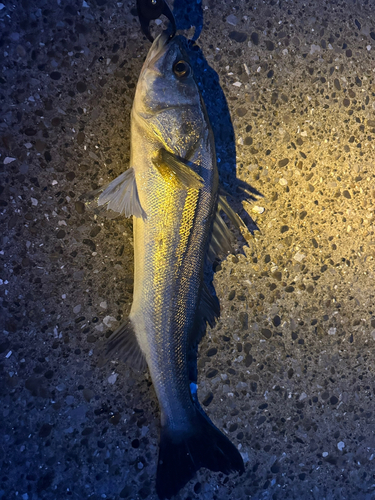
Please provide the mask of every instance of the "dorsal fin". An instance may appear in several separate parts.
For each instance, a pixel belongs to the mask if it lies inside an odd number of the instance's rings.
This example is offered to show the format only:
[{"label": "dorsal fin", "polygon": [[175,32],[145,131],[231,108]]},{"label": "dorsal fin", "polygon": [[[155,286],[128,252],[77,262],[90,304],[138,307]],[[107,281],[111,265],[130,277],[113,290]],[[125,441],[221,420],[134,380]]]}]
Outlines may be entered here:
[{"label": "dorsal fin", "polygon": [[216,319],[218,319],[220,315],[220,304],[218,298],[211,293],[207,285],[203,283],[200,296],[200,301],[197,310],[194,323],[190,333],[187,356],[188,356],[188,375],[190,383],[195,387],[195,393],[192,392],[193,399],[197,398],[196,392],[197,376],[197,352],[199,343],[205,334],[208,322],[211,328],[215,325]]},{"label": "dorsal fin", "polygon": [[189,346],[194,349],[197,346],[204,335],[206,330],[207,322],[211,328],[215,325],[216,320],[220,315],[220,304],[218,298],[211,293],[207,285],[203,283],[200,295],[200,301],[198,306],[194,323],[190,336],[189,342]]},{"label": "dorsal fin", "polygon": [[234,241],[234,237],[225,223],[220,214],[222,210],[228,217],[235,227],[239,229],[246,229],[246,225],[238,215],[233,210],[228,203],[224,195],[219,195],[216,215],[214,220],[211,238],[208,253],[208,259],[212,262],[218,257],[223,257],[232,251],[232,245]]},{"label": "dorsal fin", "polygon": [[239,215],[232,209],[228,203],[225,195],[219,195],[218,202],[218,209],[223,211],[228,217],[236,228],[246,230],[247,229],[246,225]]}]

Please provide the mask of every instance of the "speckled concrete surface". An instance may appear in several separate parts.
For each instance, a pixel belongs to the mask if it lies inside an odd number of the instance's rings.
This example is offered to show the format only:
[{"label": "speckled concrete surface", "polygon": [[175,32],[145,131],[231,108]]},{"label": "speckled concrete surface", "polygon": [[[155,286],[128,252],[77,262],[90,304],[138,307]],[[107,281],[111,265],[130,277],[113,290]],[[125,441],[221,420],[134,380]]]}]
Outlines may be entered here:
[{"label": "speckled concrete surface", "polygon": [[[199,396],[210,417],[238,446],[246,462],[245,475],[228,477],[203,470],[177,496],[182,499],[375,499],[374,353],[375,341],[374,266],[375,15],[370,1],[208,1],[192,6],[197,19],[204,18],[198,45],[210,68],[219,74],[220,85],[203,93],[214,121],[222,181],[240,215],[250,214],[259,228],[241,254],[228,257],[217,269],[214,280],[223,315],[201,343],[199,363]],[[60,1],[46,0],[0,3],[0,213],[1,395],[0,498],[29,500],[81,498],[100,499],[156,499],[154,484],[157,454],[159,417],[156,398],[149,377],[137,377],[125,366],[114,363],[99,369],[93,350],[129,311],[132,295],[132,221],[96,219],[84,206],[79,196],[120,174],[129,159],[130,110],[138,75],[150,44],[140,33],[133,3],[101,0]],[[240,203],[240,187],[233,179],[235,144],[238,178],[260,194]],[[217,109],[215,95],[225,96],[228,103]],[[235,137],[223,119],[230,112]]]}]

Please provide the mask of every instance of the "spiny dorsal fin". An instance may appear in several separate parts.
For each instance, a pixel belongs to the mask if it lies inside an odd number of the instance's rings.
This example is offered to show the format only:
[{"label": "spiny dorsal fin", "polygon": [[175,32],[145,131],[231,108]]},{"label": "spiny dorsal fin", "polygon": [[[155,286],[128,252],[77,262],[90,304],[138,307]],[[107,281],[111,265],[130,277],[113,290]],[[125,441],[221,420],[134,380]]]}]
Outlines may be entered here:
[{"label": "spiny dorsal fin", "polygon": [[228,203],[225,195],[219,195],[218,204],[218,209],[223,211],[228,217],[234,225],[236,227],[239,229],[243,228],[245,231],[247,228],[245,224],[239,215],[232,209]]},{"label": "spiny dorsal fin", "polygon": [[134,370],[141,371],[145,370],[147,365],[145,357],[139,345],[132,325],[131,320],[127,319],[109,338],[106,344],[106,348],[105,357],[112,359],[116,359],[128,363]]},{"label": "spiny dorsal fin", "polygon": [[208,258],[212,263],[217,257],[221,257],[225,256],[232,251],[232,245],[234,241],[234,237],[219,213],[223,211],[234,225],[237,229],[247,229],[245,224],[239,216],[233,210],[228,203],[224,195],[219,195],[217,212],[214,220],[211,238],[210,241],[208,253]]},{"label": "spiny dorsal fin", "polygon": [[154,165],[162,176],[166,183],[173,185],[177,188],[182,189],[201,189],[203,185],[203,178],[195,172],[192,167],[192,163],[162,148],[161,148],[158,153],[157,157],[153,161]]}]

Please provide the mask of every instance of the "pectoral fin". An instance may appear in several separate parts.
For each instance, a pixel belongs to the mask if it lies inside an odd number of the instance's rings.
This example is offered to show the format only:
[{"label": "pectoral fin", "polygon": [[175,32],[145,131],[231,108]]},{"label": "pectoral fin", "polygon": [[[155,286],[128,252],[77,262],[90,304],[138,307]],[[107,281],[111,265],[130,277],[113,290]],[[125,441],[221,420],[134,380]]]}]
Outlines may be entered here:
[{"label": "pectoral fin", "polygon": [[102,189],[103,189],[97,201],[98,206],[106,206],[108,210],[111,210],[127,217],[132,216],[139,217],[144,219],[146,218],[146,214],[141,206],[134,172],[134,169],[131,167]]},{"label": "pectoral fin", "polygon": [[201,189],[203,185],[203,178],[193,170],[191,162],[183,159],[169,152],[164,149],[160,149],[157,157],[153,161],[155,166],[167,184],[174,186],[179,189]]}]

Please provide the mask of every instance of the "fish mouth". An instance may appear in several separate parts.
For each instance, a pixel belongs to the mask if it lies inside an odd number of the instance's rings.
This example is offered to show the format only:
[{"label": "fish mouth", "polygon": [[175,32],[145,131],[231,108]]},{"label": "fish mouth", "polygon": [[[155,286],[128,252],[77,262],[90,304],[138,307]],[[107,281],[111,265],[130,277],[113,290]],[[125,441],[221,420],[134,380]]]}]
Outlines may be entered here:
[{"label": "fish mouth", "polygon": [[167,31],[163,31],[154,41],[150,49],[144,64],[142,74],[146,70],[153,70],[159,73],[155,68],[155,64],[164,53],[168,44],[172,39]]},{"label": "fish mouth", "polygon": [[150,71],[161,77],[163,76],[157,67],[159,59],[163,57],[167,51],[169,46],[173,45],[177,45],[182,53],[188,61],[187,51],[188,45],[186,40],[184,37],[178,36],[171,37],[169,32],[165,30],[156,38],[151,47],[144,63],[141,73],[142,76],[146,71]]}]

